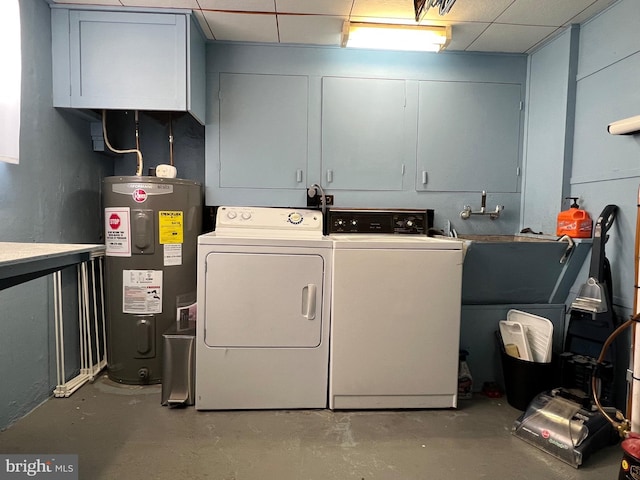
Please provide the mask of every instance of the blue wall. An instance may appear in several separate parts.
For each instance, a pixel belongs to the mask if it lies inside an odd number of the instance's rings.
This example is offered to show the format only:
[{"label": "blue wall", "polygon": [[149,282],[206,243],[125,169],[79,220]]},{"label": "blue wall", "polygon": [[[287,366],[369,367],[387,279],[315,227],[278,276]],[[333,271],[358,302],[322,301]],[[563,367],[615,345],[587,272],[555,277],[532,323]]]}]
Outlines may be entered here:
[{"label": "blue wall", "polygon": [[[561,209],[559,202],[564,194],[560,180],[568,181],[570,194],[581,198],[581,204],[595,220],[606,204],[618,205],[619,211],[605,251],[612,264],[614,303],[625,318],[632,312],[634,292],[634,255],[638,196],[640,149],[640,136],[611,136],[606,129],[610,122],[640,114],[640,92],[637,79],[640,72],[640,10],[635,0],[622,0],[580,27],[578,42],[572,39],[569,32],[530,56],[528,143],[525,156],[527,176],[523,196],[525,219],[538,217],[543,214],[547,217]],[[587,276],[588,269],[586,264],[578,280],[581,284]],[[575,104],[572,99],[571,87],[575,89]],[[577,58],[577,66],[571,64],[571,57]],[[565,126],[574,124],[576,128],[566,130]],[[566,151],[573,153],[563,160]]]},{"label": "blue wall", "polygon": [[[51,31],[50,8],[44,0],[21,0],[22,42],[22,110],[20,152],[20,163],[16,165],[0,164],[0,241],[72,243],[102,243],[102,226],[100,202],[100,178],[113,173],[112,159],[91,153],[91,140],[88,123],[68,112],[57,111],[52,106],[51,55]],[[2,328],[0,345],[0,430],[28,412],[51,395],[56,383],[51,281],[47,278],[42,278],[0,291],[0,321]],[[74,272],[65,272],[64,292],[67,299],[74,296]],[[69,304],[67,319],[69,333],[77,329],[77,318],[73,317],[74,309]],[[67,365],[69,372],[78,368],[77,356],[70,352]],[[75,344],[71,335],[68,343]]]},{"label": "blue wall", "polygon": [[536,230],[555,235],[557,214],[570,206],[564,198],[570,194],[569,180],[572,158],[573,134],[573,122],[575,106],[575,79],[579,34],[579,26],[574,26],[555,39],[546,46],[530,55],[527,86],[526,136],[524,150],[524,173],[521,223],[523,227],[532,227]]},{"label": "blue wall", "polygon": [[617,204],[620,208],[615,229],[611,232],[610,247],[614,279],[614,299],[617,304],[629,308],[633,307],[634,287],[634,252],[640,170],[638,163],[640,159],[640,136],[613,136],[608,134],[606,127],[610,122],[640,114],[640,92],[637,79],[640,72],[640,10],[636,1],[625,0],[616,4],[605,13],[582,27],[581,34],[576,99],[576,121],[574,139],[574,152],[571,176],[572,191],[589,199],[589,211],[596,216],[606,204]]}]

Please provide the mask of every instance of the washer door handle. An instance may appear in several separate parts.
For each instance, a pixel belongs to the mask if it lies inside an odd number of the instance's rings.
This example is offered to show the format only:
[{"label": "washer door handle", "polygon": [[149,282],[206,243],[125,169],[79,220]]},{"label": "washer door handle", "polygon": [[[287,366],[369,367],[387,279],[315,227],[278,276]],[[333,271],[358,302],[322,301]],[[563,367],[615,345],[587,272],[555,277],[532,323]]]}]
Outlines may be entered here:
[{"label": "washer door handle", "polygon": [[309,284],[302,289],[302,316],[308,320],[314,320],[316,315],[316,296],[317,286],[314,284]]}]

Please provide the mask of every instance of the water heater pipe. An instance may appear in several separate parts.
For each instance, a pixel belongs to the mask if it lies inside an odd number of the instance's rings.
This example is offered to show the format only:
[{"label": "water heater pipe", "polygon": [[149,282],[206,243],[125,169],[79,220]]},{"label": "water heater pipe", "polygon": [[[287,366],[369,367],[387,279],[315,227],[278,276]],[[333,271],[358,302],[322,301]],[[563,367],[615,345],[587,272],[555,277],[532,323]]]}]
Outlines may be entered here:
[{"label": "water heater pipe", "polygon": [[136,150],[140,150],[139,131],[139,113],[137,110],[134,112],[135,124],[135,132]]},{"label": "water heater pipe", "polygon": [[[142,154],[139,148],[133,149],[120,150],[113,148],[110,144],[108,140],[106,126],[106,110],[102,110],[102,118],[103,136],[105,144],[109,150],[115,153],[122,154],[133,153],[137,153],[137,161],[136,176],[142,176],[143,168],[143,161]],[[138,134],[136,125],[136,141]],[[136,120],[137,118],[137,110],[136,112]]]},{"label": "water heater pipe", "polygon": [[173,148],[174,144],[174,140],[172,128],[172,116],[173,115],[169,114],[169,135],[170,157],[170,165],[173,166],[174,164],[174,152]]}]

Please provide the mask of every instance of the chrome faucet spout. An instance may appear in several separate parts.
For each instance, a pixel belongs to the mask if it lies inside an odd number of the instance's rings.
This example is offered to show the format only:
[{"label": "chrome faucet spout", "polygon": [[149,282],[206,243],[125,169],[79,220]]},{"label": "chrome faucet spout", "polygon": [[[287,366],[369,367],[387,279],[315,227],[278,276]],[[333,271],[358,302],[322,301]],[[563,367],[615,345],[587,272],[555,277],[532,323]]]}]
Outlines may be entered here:
[{"label": "chrome faucet spout", "polygon": [[460,213],[460,217],[465,220],[469,218],[471,216],[472,212],[471,206],[467,205],[465,205],[463,209]]},{"label": "chrome faucet spout", "polygon": [[500,216],[502,209],[503,211],[504,206],[498,205],[497,204],[495,211],[489,213],[490,219],[492,220],[496,220]]},{"label": "chrome faucet spout", "polygon": [[486,191],[482,191],[481,206],[480,211],[473,211],[471,206],[465,205],[463,209],[460,213],[460,218],[464,220],[470,219],[472,215],[488,215],[491,220],[495,220],[499,218],[504,207],[501,205],[497,205],[494,211],[487,211],[486,206]]}]

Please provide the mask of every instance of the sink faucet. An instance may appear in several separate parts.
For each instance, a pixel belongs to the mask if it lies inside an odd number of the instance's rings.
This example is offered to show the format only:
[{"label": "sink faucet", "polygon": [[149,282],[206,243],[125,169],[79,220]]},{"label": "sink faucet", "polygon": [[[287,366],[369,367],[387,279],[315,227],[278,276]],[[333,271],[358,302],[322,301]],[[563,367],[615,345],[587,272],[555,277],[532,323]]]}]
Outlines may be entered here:
[{"label": "sink faucet", "polygon": [[486,191],[482,190],[481,207],[479,211],[475,212],[471,209],[473,208],[469,205],[465,205],[463,209],[460,213],[460,217],[464,220],[468,219],[473,215],[489,215],[490,219],[493,220],[498,219],[501,213],[505,206],[497,205],[495,210],[490,212],[486,212]]}]

